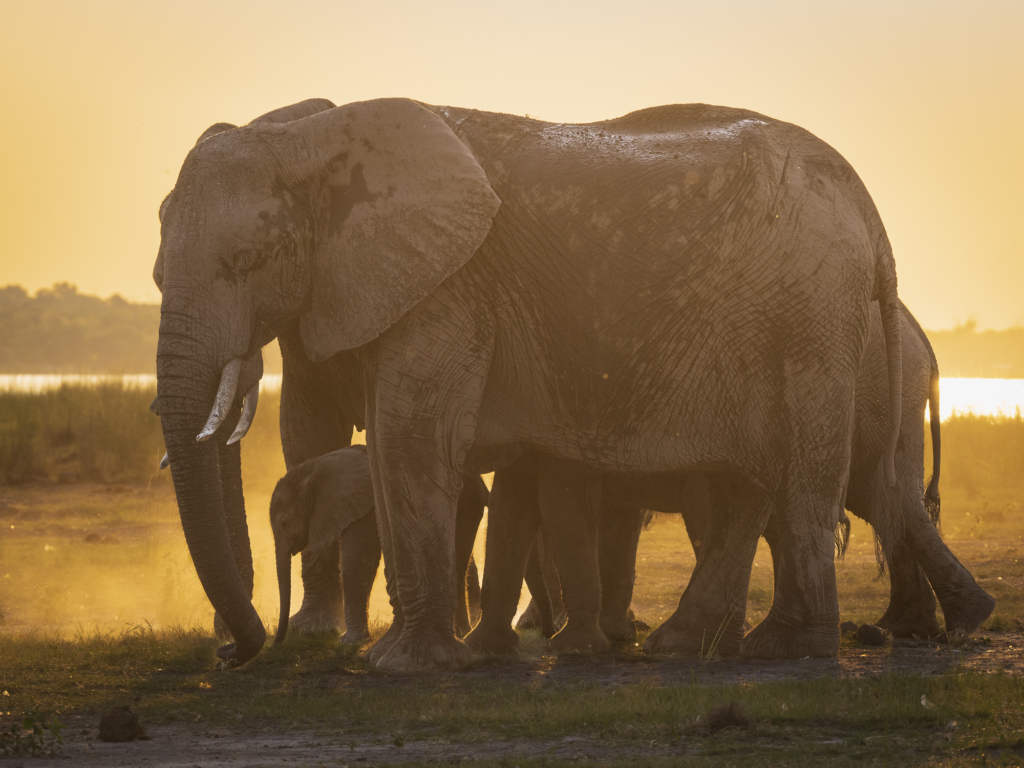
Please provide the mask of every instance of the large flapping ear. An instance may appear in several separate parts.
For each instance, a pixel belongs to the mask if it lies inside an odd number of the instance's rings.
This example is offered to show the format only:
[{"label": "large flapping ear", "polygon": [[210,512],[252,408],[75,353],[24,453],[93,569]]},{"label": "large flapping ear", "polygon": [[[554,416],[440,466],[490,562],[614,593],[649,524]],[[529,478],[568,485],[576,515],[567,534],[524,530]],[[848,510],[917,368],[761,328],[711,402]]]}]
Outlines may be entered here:
[{"label": "large flapping ear", "polygon": [[439,117],[409,99],[385,99],[344,105],[289,124],[282,129],[291,136],[276,136],[282,149],[283,175],[296,182],[316,178],[325,184],[330,213],[313,262],[310,308],[300,317],[301,336],[307,354],[314,362],[323,360],[342,350],[354,348],[376,338],[432,290],[469,260],[486,237],[500,203],[475,157]]},{"label": "large flapping ear", "polygon": [[304,118],[335,107],[331,101],[321,98],[313,98],[271,111],[251,121],[250,125],[264,123],[284,123]]},{"label": "large flapping ear", "polygon": [[374,497],[368,456],[365,452],[350,447],[339,450],[315,460],[318,464],[301,491],[303,508],[309,511],[309,536],[307,549],[314,550],[340,538],[344,529],[373,510],[374,506]]}]

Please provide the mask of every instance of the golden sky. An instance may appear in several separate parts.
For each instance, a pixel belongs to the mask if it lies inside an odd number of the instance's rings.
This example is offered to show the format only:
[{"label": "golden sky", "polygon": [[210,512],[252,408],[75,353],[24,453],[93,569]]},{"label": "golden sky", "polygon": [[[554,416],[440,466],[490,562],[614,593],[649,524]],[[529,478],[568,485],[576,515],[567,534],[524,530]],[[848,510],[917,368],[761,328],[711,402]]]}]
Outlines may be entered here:
[{"label": "golden sky", "polygon": [[70,280],[86,291],[148,301],[159,300],[150,276],[159,240],[157,206],[172,184],[185,154],[205,127],[217,121],[242,123],[279,106],[317,95],[339,103],[391,95],[574,122],[602,119],[663,103],[704,102],[749,108],[803,126],[837,148],[855,166],[876,201],[893,243],[901,295],[926,328],[948,327],[973,315],[982,327],[1000,328],[1024,321],[1024,5],[1023,0],[800,0],[608,1],[517,0],[513,2],[281,0],[37,0],[4,3],[0,40],[0,284],[19,283],[30,289]]}]

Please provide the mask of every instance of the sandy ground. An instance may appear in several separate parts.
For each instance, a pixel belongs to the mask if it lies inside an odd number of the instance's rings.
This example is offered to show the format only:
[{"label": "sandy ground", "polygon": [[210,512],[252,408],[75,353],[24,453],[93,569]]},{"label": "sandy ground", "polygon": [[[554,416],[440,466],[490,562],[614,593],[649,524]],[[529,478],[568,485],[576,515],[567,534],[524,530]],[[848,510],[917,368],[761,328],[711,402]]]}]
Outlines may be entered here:
[{"label": "sandy ground", "polygon": [[[397,747],[391,735],[293,730],[282,734],[278,728],[241,722],[236,726],[210,727],[201,722],[145,726],[150,740],[111,745],[97,740],[97,726],[84,717],[69,723],[62,758],[83,766],[213,766],[366,765],[422,760],[442,762],[533,757],[566,758],[599,757],[603,759],[686,755],[686,745],[621,743],[584,734],[553,739],[506,739],[454,744],[425,732]],[[955,649],[924,641],[896,641],[882,648],[843,647],[837,659],[808,659],[792,661],[753,661],[730,659],[705,662],[692,658],[660,658],[626,662],[610,656],[544,657],[484,665],[449,677],[517,680],[528,685],[596,683],[614,690],[616,686],[641,683],[658,687],[694,683],[712,686],[762,681],[873,677],[886,672],[932,675],[955,671],[1024,675],[1024,634],[990,634]],[[412,675],[339,675],[321,680],[322,687],[341,692],[366,687],[390,687],[397,692],[419,678]]]}]

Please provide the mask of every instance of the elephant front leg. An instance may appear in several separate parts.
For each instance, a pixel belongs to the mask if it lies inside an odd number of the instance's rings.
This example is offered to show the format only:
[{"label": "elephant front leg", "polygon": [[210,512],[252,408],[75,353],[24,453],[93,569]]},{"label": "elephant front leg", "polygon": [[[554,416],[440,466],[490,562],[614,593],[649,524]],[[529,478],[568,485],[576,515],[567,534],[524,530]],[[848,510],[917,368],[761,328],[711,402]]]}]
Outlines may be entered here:
[{"label": "elephant front leg", "polygon": [[702,532],[697,563],[677,609],[668,620],[650,634],[645,644],[645,650],[655,653],[678,653],[705,657],[711,655],[732,656],[740,652],[750,575],[759,537],[771,508],[768,499],[744,478],[737,475],[713,475],[708,478],[709,502],[715,514],[709,515]]},{"label": "elephant front leg", "polygon": [[511,627],[519,601],[526,562],[540,524],[537,483],[532,458],[526,457],[496,472],[490,496],[483,584],[481,594],[481,620],[465,640],[471,648],[485,653],[506,654],[514,652],[519,647],[519,636]]},{"label": "elephant front leg", "polygon": [[545,540],[553,552],[562,588],[562,596],[567,617],[566,625],[552,637],[549,647],[555,651],[581,650],[600,651],[608,649],[608,640],[600,626],[602,598],[600,569],[598,563],[597,529],[601,513],[600,478],[574,465],[546,459],[538,462],[538,476],[540,507]]},{"label": "elephant front leg", "polygon": [[302,568],[303,600],[300,609],[289,621],[289,626],[294,632],[313,633],[329,631],[340,631],[344,626],[345,617],[344,597],[340,579],[339,558],[340,545],[338,541],[333,541],[313,551],[307,550],[301,553]]},{"label": "elephant front leg", "polygon": [[342,586],[344,597],[345,634],[341,638],[342,644],[358,644],[368,640],[370,636],[368,619],[369,601],[381,558],[381,549],[375,514],[368,514],[348,526],[342,535],[341,546]]},{"label": "elephant front leg", "polygon": [[[380,525],[386,568],[393,562],[393,578],[389,578],[389,595],[394,588],[396,622],[401,621],[400,633],[374,657],[379,668],[396,671],[463,669],[471,663],[472,653],[452,632],[458,596],[455,546],[457,503],[463,487],[465,459],[475,437],[478,414],[490,361],[492,339],[468,313],[474,309],[466,291],[452,297],[448,292],[462,287],[456,275],[379,338],[370,373],[372,380],[367,405],[370,462],[379,470],[374,479],[378,516],[385,515],[389,526]],[[390,554],[383,531],[390,527]]]},{"label": "elephant front leg", "polygon": [[742,653],[747,658],[784,659],[811,657],[828,658],[838,654],[840,640],[838,627],[839,613],[835,573],[835,527],[808,521],[807,505],[825,506],[830,500],[811,497],[773,514],[764,533],[772,553],[775,583],[773,602],[768,614],[743,640]]}]

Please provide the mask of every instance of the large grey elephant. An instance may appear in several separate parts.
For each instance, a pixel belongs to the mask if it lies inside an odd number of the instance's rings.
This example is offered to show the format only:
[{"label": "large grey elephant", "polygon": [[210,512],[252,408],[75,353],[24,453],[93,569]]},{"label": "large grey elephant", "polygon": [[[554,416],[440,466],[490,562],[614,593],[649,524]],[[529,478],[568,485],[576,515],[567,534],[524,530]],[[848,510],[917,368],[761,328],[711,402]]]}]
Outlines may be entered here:
[{"label": "large grey elephant", "polygon": [[[941,429],[939,417],[939,369],[930,343],[914,317],[901,302],[903,413],[896,455],[897,485],[895,495],[875,485],[881,480],[876,471],[886,446],[887,396],[886,352],[878,309],[872,311],[869,341],[857,378],[854,433],[846,508],[873,526],[890,571],[890,602],[877,624],[898,637],[934,638],[942,634],[936,616],[936,599],[930,581],[941,602],[947,633],[970,633],[991,614],[995,603],[940,539],[936,527],[940,511]],[[604,536],[609,512],[628,527],[634,519],[615,508],[615,492],[636,499],[639,490],[612,479],[606,485],[604,516],[596,516],[582,503],[575,509],[574,534],[560,538],[557,525],[548,534],[550,548],[572,550],[575,556],[563,557],[549,587],[566,593],[567,630],[576,621],[594,627],[590,615],[578,607],[590,601],[624,621],[625,611],[613,597],[606,602],[604,584],[615,581],[631,583],[637,541],[614,530]],[[467,642],[490,652],[508,652],[515,648],[519,640],[510,627],[523,579],[523,555],[509,552],[534,532],[534,523],[516,514],[499,491],[496,474],[495,499],[491,506],[481,622]],[[661,510],[681,513],[698,559],[713,511],[704,475],[691,474],[678,494],[660,494],[663,502],[675,504]],[[924,483],[924,406],[929,405],[933,473],[926,489]],[[530,584],[531,593],[542,597],[535,606],[542,624],[551,624],[551,608],[542,584]],[[600,583],[595,569],[596,542],[578,532],[587,529],[603,544],[596,561],[600,566]],[[765,533],[774,553],[776,542],[770,521]],[[567,579],[559,577],[566,568],[578,569]],[[589,559],[578,551],[587,545],[592,550]],[[562,507],[563,518],[574,514],[572,508]]]},{"label": "large grey elephant", "polygon": [[[217,445],[195,439],[221,429],[236,390],[238,365],[254,356],[282,324],[297,320],[304,352],[314,362],[353,349],[365,389],[367,440],[394,623],[368,654],[383,669],[459,668],[470,662],[470,651],[451,631],[456,606],[455,511],[465,470],[485,471],[506,465],[527,448],[599,471],[637,477],[708,471],[716,509],[703,554],[676,613],[655,633],[657,651],[694,651],[705,634],[727,624],[722,650],[756,656],[830,656],[839,648],[832,531],[842,512],[850,459],[856,369],[866,342],[871,300],[880,300],[886,339],[890,425],[880,471],[892,485],[902,386],[895,266],[881,220],[859,178],[839,154],[803,129],[752,112],[704,105],[661,106],[600,123],[574,126],[387,98],[346,105],[285,123],[264,122],[209,137],[188,154],[166,207],[154,276],[163,293],[157,367],[159,409],[187,543],[203,586],[236,640],[218,654],[239,664],[259,653],[266,633],[231,560]],[[780,591],[767,618],[745,638],[735,616],[743,607],[755,544],[770,515],[779,534]]]}]

